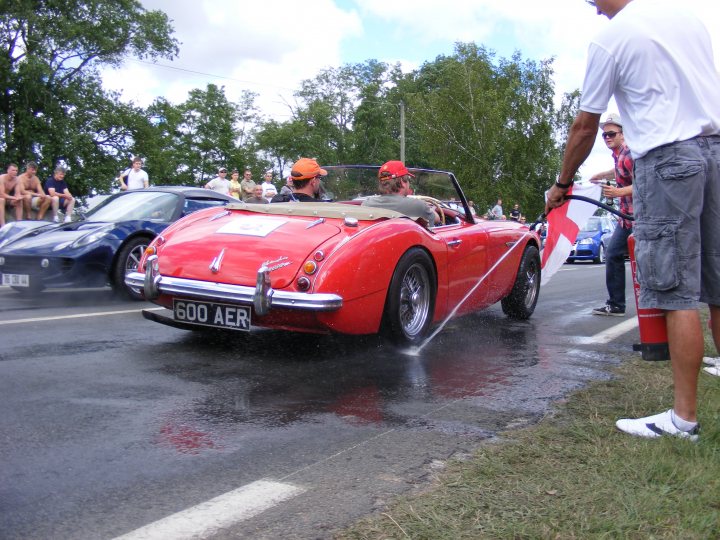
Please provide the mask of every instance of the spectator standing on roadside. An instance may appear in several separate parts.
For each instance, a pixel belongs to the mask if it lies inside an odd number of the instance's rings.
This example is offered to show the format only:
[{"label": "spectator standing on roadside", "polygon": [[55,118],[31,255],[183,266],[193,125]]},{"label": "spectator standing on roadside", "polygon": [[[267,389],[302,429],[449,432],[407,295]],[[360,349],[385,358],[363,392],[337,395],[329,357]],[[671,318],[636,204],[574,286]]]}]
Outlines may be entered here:
[{"label": "spectator standing on roadside", "polygon": [[288,195],[292,193],[292,188],[293,184],[292,180],[292,176],[288,176],[286,180],[286,183],[281,187],[280,191],[280,195]]},{"label": "spectator standing on roadside", "polygon": [[293,180],[293,192],[287,195],[279,194],[271,199],[271,203],[286,202],[319,202],[318,197],[320,190],[321,182],[321,178],[327,175],[327,171],[321,168],[315,159],[307,158],[301,158],[293,164],[291,171],[291,176]]},{"label": "spectator standing on roadside", "polygon": [[[612,113],[607,115],[605,121],[600,124],[602,131],[602,136],[606,145],[612,152],[615,163],[614,169],[595,174],[589,180],[594,183],[614,179],[617,186],[603,185],[603,196],[611,198],[620,197],[619,209],[623,213],[631,215],[633,211],[632,202],[633,160],[628,147],[625,143],[622,128],[622,122],[619,115]],[[626,305],[625,257],[628,253],[627,241],[632,231],[632,222],[621,218],[612,235],[607,248],[605,265],[606,285],[608,292],[608,299],[605,305],[591,310],[594,315],[615,316],[624,316]]]},{"label": "spectator standing on roadside", "polygon": [[267,198],[268,196],[268,192],[271,188],[277,195],[277,191],[272,181],[272,171],[267,171],[264,175],[262,184],[263,192],[263,196]]},{"label": "spectator standing on roadside", "polygon": [[241,185],[239,181],[239,173],[238,169],[233,169],[231,173],[229,192],[231,196],[237,199],[241,199]]},{"label": "spectator standing on roadside", "polygon": [[18,177],[23,186],[24,200],[24,210],[26,219],[31,219],[33,209],[37,210],[37,220],[43,220],[45,215],[51,204],[51,197],[43,191],[42,184],[36,174],[37,170],[37,164],[31,161],[26,164],[25,168],[25,172]]},{"label": "spectator standing on roadside", "polygon": [[132,158],[132,166],[121,174],[119,178],[120,186],[120,190],[133,190],[147,188],[149,187],[149,178],[147,172],[142,169],[142,158],[137,156]]},{"label": "spectator standing on roadside", "polygon": [[505,219],[506,216],[503,213],[502,203],[502,199],[498,197],[496,205],[492,208],[490,213],[491,217],[491,219]]},{"label": "spectator standing on roadside", "polygon": [[227,169],[224,167],[220,167],[218,170],[218,176],[208,182],[204,187],[207,189],[211,189],[217,192],[225,195],[229,195],[230,191],[230,182],[227,178]]},{"label": "spectator standing on roadside", "polygon": [[65,215],[64,223],[68,223],[72,221],[72,214],[75,203],[75,199],[70,192],[65,179],[66,172],[64,168],[60,167],[56,167],[52,176],[47,179],[45,183],[45,188],[48,194],[51,198],[52,213],[54,222],[59,222],[58,210],[62,210]]},{"label": "spectator standing on roadside", "polygon": [[243,176],[243,178],[240,183],[241,185],[241,197],[243,200],[248,198],[254,196],[254,189],[256,184],[252,178],[252,173],[249,169],[245,169]]},{"label": "spectator standing on roadside", "polygon": [[256,183],[253,196],[246,199],[245,202],[249,204],[268,204],[269,202],[264,196],[263,198],[263,193],[262,186]]},{"label": "spectator standing on roadside", "polygon": [[519,208],[519,204],[515,203],[512,210],[510,211],[509,216],[510,219],[515,221],[519,221],[521,216],[521,212]]},{"label": "spectator standing on roadside", "polygon": [[11,206],[15,207],[15,214],[16,220],[22,220],[23,214],[23,188],[22,183],[18,178],[18,168],[16,164],[12,163],[7,166],[6,174],[0,175],[0,226],[5,226],[5,218],[6,202],[9,202]]},{"label": "spectator standing on roadside", "polygon": [[560,175],[547,194],[546,212],[565,203],[565,197],[577,170],[592,150],[600,118],[613,94],[622,116],[625,138],[635,160],[633,190],[635,250],[640,288],[639,307],[665,310],[674,386],[674,408],[648,417],[617,420],[617,429],[635,436],[652,438],[669,435],[696,440],[700,431],[697,421],[697,382],[704,349],[704,337],[698,308],[699,301],[709,304],[711,329],[716,348],[720,348],[720,236],[717,232],[717,210],[720,206],[720,75],[715,66],[710,36],[704,24],[679,3],[644,0],[585,0],[611,21],[591,43],[579,111],[570,129]]}]

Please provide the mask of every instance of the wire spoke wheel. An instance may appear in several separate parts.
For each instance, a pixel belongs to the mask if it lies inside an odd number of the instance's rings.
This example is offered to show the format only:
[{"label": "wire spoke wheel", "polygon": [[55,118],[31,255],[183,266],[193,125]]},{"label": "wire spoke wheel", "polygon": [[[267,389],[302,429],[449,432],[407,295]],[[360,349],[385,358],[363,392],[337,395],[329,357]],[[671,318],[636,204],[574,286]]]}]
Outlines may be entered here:
[{"label": "wire spoke wheel", "polygon": [[430,303],[430,280],[427,272],[424,267],[419,264],[414,264],[406,273],[402,282],[400,294],[400,311],[399,316],[403,331],[407,336],[416,336],[425,324],[429,315]]},{"label": "wire spoke wheel", "polygon": [[436,293],[436,278],[432,261],[428,253],[419,248],[411,248],[399,260],[394,272],[388,291],[384,314],[382,332],[397,344],[404,345],[416,343],[423,339],[428,332],[433,319]]}]

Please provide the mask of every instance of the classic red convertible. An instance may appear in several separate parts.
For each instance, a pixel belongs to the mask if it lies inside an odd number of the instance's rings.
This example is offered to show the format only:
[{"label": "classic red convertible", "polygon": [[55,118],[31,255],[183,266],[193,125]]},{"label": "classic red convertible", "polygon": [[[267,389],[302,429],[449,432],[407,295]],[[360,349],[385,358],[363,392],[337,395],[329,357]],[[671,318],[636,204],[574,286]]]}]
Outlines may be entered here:
[{"label": "classic red convertible", "polygon": [[150,301],[172,310],[172,317],[145,310],[145,318],[184,329],[216,328],[249,331],[252,325],[301,332],[359,334],[383,333],[399,344],[417,344],[429,333],[431,326],[453,313],[459,315],[480,310],[500,301],[507,316],[522,319],[532,316],[538,298],[540,285],[539,236],[524,225],[513,221],[485,220],[474,216],[454,174],[447,172],[412,168],[414,195],[434,206],[443,223],[429,227],[397,212],[360,205],[365,198],[376,193],[378,167],[362,166],[326,167],[329,174],[323,180],[326,196],[337,202],[258,204],[234,203],[222,208],[197,212],[169,226],[147,249],[136,272],[128,274],[125,283]]}]

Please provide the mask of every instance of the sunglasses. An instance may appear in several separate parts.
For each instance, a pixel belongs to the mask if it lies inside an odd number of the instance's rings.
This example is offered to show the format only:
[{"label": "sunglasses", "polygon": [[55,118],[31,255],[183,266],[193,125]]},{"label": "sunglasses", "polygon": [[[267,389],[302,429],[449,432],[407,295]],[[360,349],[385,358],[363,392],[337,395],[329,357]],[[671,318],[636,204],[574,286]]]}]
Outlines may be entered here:
[{"label": "sunglasses", "polygon": [[605,139],[610,139],[615,137],[619,132],[615,131],[609,131],[607,132],[603,132],[602,134],[602,138]]}]

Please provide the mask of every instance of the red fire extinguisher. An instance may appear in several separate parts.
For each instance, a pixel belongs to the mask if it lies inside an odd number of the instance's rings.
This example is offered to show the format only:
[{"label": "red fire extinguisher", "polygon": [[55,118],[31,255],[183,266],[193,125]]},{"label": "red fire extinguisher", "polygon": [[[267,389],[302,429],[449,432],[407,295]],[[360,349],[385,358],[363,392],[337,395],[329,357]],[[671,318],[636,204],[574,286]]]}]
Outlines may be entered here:
[{"label": "red fire extinguisher", "polygon": [[638,303],[640,286],[636,276],[637,272],[636,263],[634,252],[635,242],[634,235],[631,234],[628,239],[628,245],[633,283],[641,343],[633,345],[633,350],[641,352],[643,360],[651,361],[670,360],[665,314],[662,310],[653,308],[649,309],[640,309]]}]

